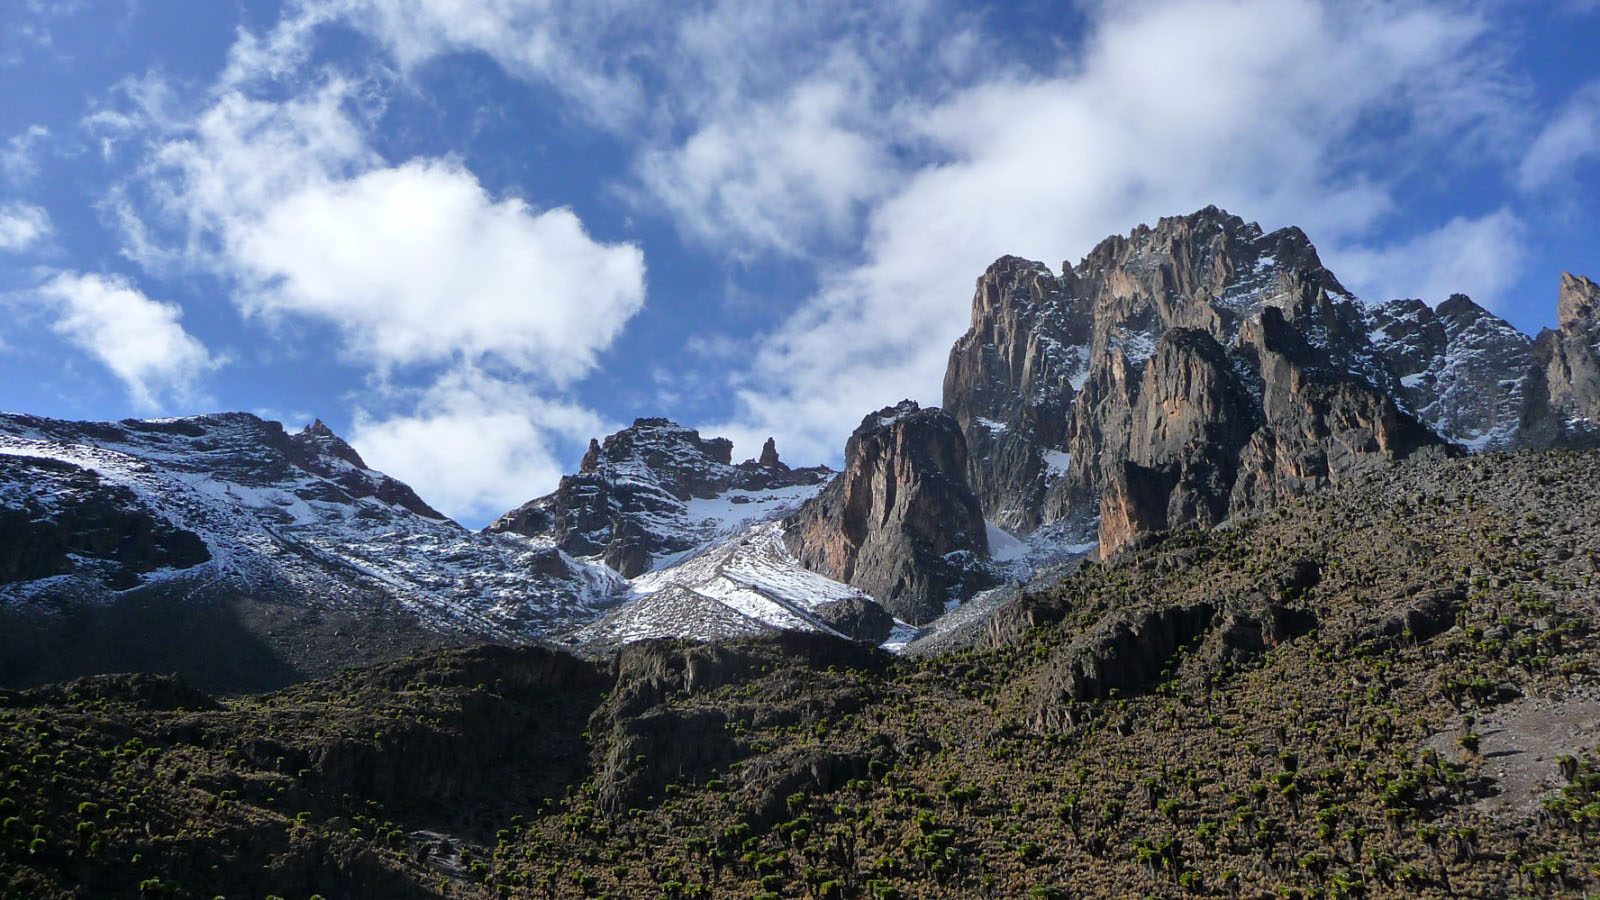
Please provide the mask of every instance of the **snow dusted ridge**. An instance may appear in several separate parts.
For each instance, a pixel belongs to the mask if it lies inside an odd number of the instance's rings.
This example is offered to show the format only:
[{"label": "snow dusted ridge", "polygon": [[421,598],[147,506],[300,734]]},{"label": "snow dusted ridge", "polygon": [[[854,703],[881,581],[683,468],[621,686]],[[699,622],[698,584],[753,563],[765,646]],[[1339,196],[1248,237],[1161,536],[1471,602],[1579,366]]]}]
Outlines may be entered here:
[{"label": "snow dusted ridge", "polygon": [[722,438],[703,439],[698,432],[665,419],[642,418],[601,442],[592,442],[578,473],[564,477],[554,493],[534,500],[504,515],[487,530],[543,539],[573,556],[593,557],[629,578],[685,558],[708,543],[736,532],[742,524],[759,521],[797,507],[816,493],[833,473],[824,467],[792,468],[782,463],[770,439],[758,459],[732,464],[732,443]]},{"label": "snow dusted ridge", "polygon": [[[472,533],[432,511],[402,484],[365,467],[350,448],[320,427],[290,436],[276,423],[239,413],[166,420],[78,423],[13,415],[0,416],[0,459],[6,479],[0,486],[13,545],[33,548],[32,568],[13,568],[0,582],[0,603],[73,600],[106,603],[127,592],[168,587],[193,594],[240,593],[264,599],[352,612],[399,608],[435,630],[505,639],[547,633],[591,620],[616,601],[625,584],[613,571],[565,555],[551,545],[514,535]],[[149,554],[129,553],[151,534],[188,535],[205,549],[172,565],[141,564]],[[51,545],[51,535],[72,530],[60,546]]]},{"label": "snow dusted ridge", "polygon": [[[67,611],[80,604],[99,609],[149,595],[198,602],[244,596],[285,608],[351,615],[399,613],[435,632],[467,640],[555,639],[581,650],[604,651],[630,641],[662,637],[709,640],[780,630],[817,631],[901,648],[926,632],[895,620],[865,592],[803,568],[784,545],[782,519],[819,494],[834,474],[824,469],[789,469],[769,445],[760,460],[731,464],[725,443],[652,419],[592,450],[580,473],[563,481],[562,489],[502,519],[537,512],[543,529],[468,531],[431,508],[407,486],[367,467],[356,452],[319,422],[296,434],[249,414],[235,413],[174,419],[89,423],[0,414],[0,610]],[[1045,528],[1021,541],[990,525],[995,569],[1016,580],[1083,547],[1066,548]],[[645,550],[644,569],[629,580],[611,566],[617,546]]]},{"label": "snow dusted ridge", "polygon": [[748,636],[771,630],[802,630],[841,634],[829,607],[872,602],[864,593],[801,567],[783,545],[780,522],[766,522],[679,563],[635,578],[628,601],[597,622],[577,631],[567,639],[570,643],[618,645],[632,641],[661,637],[707,639]]}]

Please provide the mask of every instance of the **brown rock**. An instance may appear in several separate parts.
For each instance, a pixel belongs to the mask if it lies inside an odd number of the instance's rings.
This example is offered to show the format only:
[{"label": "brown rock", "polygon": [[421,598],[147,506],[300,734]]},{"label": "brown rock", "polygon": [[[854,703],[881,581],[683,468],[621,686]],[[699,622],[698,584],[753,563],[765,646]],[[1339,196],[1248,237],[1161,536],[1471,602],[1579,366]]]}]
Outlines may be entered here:
[{"label": "brown rock", "polygon": [[987,554],[987,533],[980,508],[966,480],[968,462],[965,441],[955,420],[939,409],[921,409],[912,401],[868,415],[846,443],[844,472],[788,520],[784,542],[803,566],[864,590],[897,617],[918,624],[939,616],[948,600],[962,598],[991,580],[981,561]]},{"label": "brown rock", "polygon": [[1534,342],[1533,355],[1545,388],[1543,414],[1548,417],[1551,430],[1556,433],[1553,443],[1570,446],[1600,446],[1600,286],[1587,278],[1566,273],[1562,276],[1558,304],[1558,328],[1542,330]]}]

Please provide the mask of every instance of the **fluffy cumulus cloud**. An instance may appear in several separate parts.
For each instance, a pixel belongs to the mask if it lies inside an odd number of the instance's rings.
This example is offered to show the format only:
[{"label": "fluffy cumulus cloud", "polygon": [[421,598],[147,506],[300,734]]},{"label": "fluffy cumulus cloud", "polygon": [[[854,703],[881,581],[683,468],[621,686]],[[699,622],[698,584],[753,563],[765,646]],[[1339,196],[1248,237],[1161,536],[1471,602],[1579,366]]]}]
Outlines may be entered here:
[{"label": "fluffy cumulus cloud", "polygon": [[49,217],[44,209],[28,204],[12,203],[0,205],[0,251],[18,251],[27,250],[49,235],[52,229]]},{"label": "fluffy cumulus cloud", "polygon": [[368,147],[358,86],[336,78],[311,91],[284,101],[258,100],[237,89],[225,92],[190,126],[160,137],[147,168],[147,185],[158,207],[184,228],[186,260],[214,269],[235,281],[237,301],[248,315],[309,317],[335,326],[349,355],[381,368],[487,358],[560,385],[584,374],[644,302],[644,255],[636,245],[596,241],[569,208],[537,210],[518,198],[492,198],[471,172],[456,162],[425,158],[389,165]]},{"label": "fluffy cumulus cloud", "polygon": [[555,440],[580,441],[615,428],[593,412],[574,404],[551,401],[517,383],[469,369],[454,371],[426,390],[411,412],[395,416],[358,411],[351,440],[369,463],[413,485],[426,486],[428,500],[457,517],[472,522],[483,521],[549,490],[564,472]]},{"label": "fluffy cumulus cloud", "polygon": [[[366,366],[375,385],[415,407],[383,415],[362,413],[359,432],[376,464],[417,479],[416,485],[450,514],[477,517],[484,503],[527,491],[530,480],[554,481],[551,452],[571,420],[596,420],[558,399],[569,384],[585,375],[645,301],[644,255],[637,245],[597,241],[570,208],[536,209],[517,197],[493,197],[470,170],[454,160],[422,158],[390,163],[370,147],[374,119],[381,111],[370,85],[333,74],[284,97],[259,88],[280,73],[267,62],[295,58],[292,49],[246,36],[221,84],[202,110],[188,118],[161,109],[160,90],[129,114],[99,116],[95,124],[118,140],[144,140],[144,163],[112,199],[125,230],[128,252],[147,267],[206,271],[228,283],[237,308],[250,320],[314,322],[331,327],[346,358]],[[478,367],[489,366],[520,387],[520,394],[484,390]],[[491,395],[509,405],[490,407]]]},{"label": "fluffy cumulus cloud", "polygon": [[493,201],[466,170],[441,161],[420,161],[371,171],[346,181],[309,187],[274,202],[253,226],[232,237],[235,260],[261,285],[248,299],[251,309],[316,317],[334,323],[345,333],[350,352],[380,365],[491,357],[561,384],[586,373],[644,301],[644,263],[638,247],[595,242],[568,208],[536,213],[520,200]]},{"label": "fluffy cumulus cloud", "polygon": [[182,313],[178,306],[151,299],[120,277],[96,274],[58,273],[37,289],[37,295],[51,316],[55,332],[101,363],[121,381],[135,405],[145,409],[157,409],[163,396],[187,398],[195,379],[221,362],[184,329],[180,321]]}]

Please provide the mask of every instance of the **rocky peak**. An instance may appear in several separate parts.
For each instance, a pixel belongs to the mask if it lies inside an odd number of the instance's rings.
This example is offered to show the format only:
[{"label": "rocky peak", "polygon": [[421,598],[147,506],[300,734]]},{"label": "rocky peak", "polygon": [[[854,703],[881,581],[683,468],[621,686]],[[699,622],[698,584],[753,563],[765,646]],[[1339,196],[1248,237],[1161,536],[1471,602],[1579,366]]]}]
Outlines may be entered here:
[{"label": "rocky peak", "polygon": [[1065,265],[1059,277],[1042,264],[1007,256],[999,260],[978,281],[971,328],[953,347],[944,385],[944,403],[962,425],[973,453],[969,477],[988,517],[1013,530],[1027,531],[1064,518],[1087,527],[1094,517],[1101,488],[1126,458],[1129,420],[1148,361],[1164,334],[1175,328],[1207,333],[1220,347],[1232,344],[1243,324],[1266,307],[1278,307],[1339,347],[1338,365],[1383,377],[1364,343],[1365,323],[1340,282],[1325,268],[1306,235],[1296,227],[1271,231],[1209,206],[1190,215],[1169,218],[1102,241],[1076,265]]},{"label": "rocky peak", "polygon": [[1243,322],[1265,305],[1284,305],[1319,290],[1342,298],[1349,295],[1323,263],[1303,231],[1293,226],[1265,234],[1260,226],[1212,206],[1186,216],[1161,218],[1154,227],[1140,225],[1127,235],[1104,240],[1073,269],[1077,291],[1092,300],[1097,350],[1108,344],[1124,346],[1140,362],[1161,332],[1176,326],[1207,330],[1225,344]]},{"label": "rocky peak", "polygon": [[631,426],[606,437],[596,450],[593,442],[580,471],[617,478],[630,476],[645,478],[680,500],[708,496],[723,490],[731,460],[732,442],[725,438],[703,439],[698,432],[665,418],[637,418]]},{"label": "rocky peak", "polygon": [[[944,383],[944,406],[959,420],[970,448],[969,479],[987,517],[1021,533],[1054,522],[1068,534],[1086,534],[1100,515],[1102,537],[1153,527],[1201,524],[1345,477],[1364,467],[1452,441],[1478,451],[1600,442],[1600,286],[1580,276],[1563,276],[1558,307],[1560,327],[1532,340],[1463,294],[1432,307],[1418,300],[1358,302],[1325,266],[1304,231],[1291,227],[1270,232],[1214,206],[1107,238],[1057,277],[1043,264],[1010,256],[997,260],[977,282],[970,329],[953,345]],[[1232,390],[1245,398],[1240,409],[1218,399]]]},{"label": "rocky peak", "polygon": [[1600,327],[1600,286],[1586,277],[1564,272],[1561,277],[1558,298],[1558,326],[1561,330],[1594,332]]},{"label": "rocky peak", "polygon": [[1539,398],[1543,403],[1537,411],[1544,417],[1552,442],[1570,446],[1600,446],[1600,286],[1588,278],[1565,273],[1561,278],[1558,300],[1558,329],[1543,329],[1534,342],[1532,353],[1543,388]]},{"label": "rocky peak", "polygon": [[308,457],[332,457],[343,461],[359,469],[369,468],[361,457],[350,445],[337,435],[319,417],[290,439],[306,453]]},{"label": "rocky peak", "polygon": [[768,437],[764,444],[759,458],[757,462],[760,467],[768,469],[787,468],[780,460],[774,438]]},{"label": "rocky peak", "polygon": [[788,520],[784,542],[802,566],[865,591],[898,617],[914,623],[927,622],[944,611],[946,604],[988,584],[991,577],[981,562],[987,551],[987,533],[979,504],[967,482],[967,448],[960,426],[952,416],[937,408],[923,409],[909,399],[866,416],[846,443],[844,472]]},{"label": "rocky peak", "polygon": [[[690,550],[710,536],[691,515],[691,502],[715,499],[733,491],[757,493],[822,484],[832,473],[824,467],[793,469],[778,462],[775,444],[769,439],[762,458],[771,457],[771,465],[755,461],[731,465],[733,443],[725,438],[703,438],[698,432],[663,417],[637,418],[632,425],[599,441],[592,439],[577,474],[563,477],[554,493],[533,500],[499,518],[486,529],[548,539],[564,552],[581,557],[596,557],[627,578],[647,572],[661,556]],[[752,496],[740,493],[741,502],[751,502]]]},{"label": "rocky peak", "polygon": [[449,521],[447,517],[422,500],[411,487],[384,474],[370,470],[358,452],[318,418],[295,434],[287,436],[286,453],[299,467],[336,484],[353,498],[373,497],[389,505],[399,507],[429,519]]}]

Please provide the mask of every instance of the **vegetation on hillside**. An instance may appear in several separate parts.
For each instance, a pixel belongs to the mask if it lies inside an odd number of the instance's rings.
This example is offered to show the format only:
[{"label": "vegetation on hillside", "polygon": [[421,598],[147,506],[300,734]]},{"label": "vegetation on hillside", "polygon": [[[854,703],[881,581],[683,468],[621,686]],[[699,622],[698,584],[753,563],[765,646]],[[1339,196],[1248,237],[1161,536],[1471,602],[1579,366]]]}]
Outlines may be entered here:
[{"label": "vegetation on hillside", "polygon": [[423,656],[269,694],[215,701],[164,678],[113,677],[0,696],[0,897],[420,897],[809,898],[827,900],[945,897],[1579,897],[1600,892],[1600,500],[1600,456],[1549,453],[1480,457],[1396,468],[1220,531],[1179,533],[1075,575],[1002,611],[976,647],[927,659],[896,659],[874,650],[805,634],[720,646],[659,642],[633,646],[599,665],[538,648],[484,648]]}]

